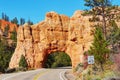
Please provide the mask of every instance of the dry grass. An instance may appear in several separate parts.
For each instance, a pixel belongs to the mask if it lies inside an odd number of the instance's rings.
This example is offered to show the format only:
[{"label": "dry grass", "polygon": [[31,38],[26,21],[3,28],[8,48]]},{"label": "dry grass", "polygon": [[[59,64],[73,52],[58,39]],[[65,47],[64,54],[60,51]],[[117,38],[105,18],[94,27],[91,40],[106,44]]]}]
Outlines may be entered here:
[{"label": "dry grass", "polygon": [[108,78],[115,78],[120,76],[120,72],[119,71],[115,71],[114,68],[114,66],[110,64],[108,65],[109,64],[105,64],[104,67],[104,71],[101,71],[101,70],[99,66],[93,66],[95,65],[89,66],[87,66],[89,67],[77,76],[76,80],[108,80]]}]

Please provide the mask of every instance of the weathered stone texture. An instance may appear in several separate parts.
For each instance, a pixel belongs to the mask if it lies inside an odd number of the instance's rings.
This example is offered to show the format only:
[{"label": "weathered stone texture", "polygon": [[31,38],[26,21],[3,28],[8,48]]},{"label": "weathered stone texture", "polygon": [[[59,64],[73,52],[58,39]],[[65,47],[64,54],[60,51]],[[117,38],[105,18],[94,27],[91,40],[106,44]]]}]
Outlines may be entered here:
[{"label": "weathered stone texture", "polygon": [[46,56],[52,52],[57,51],[63,51],[67,53],[70,57],[72,61],[72,67],[75,67],[78,63],[83,62],[83,53],[88,50],[93,40],[93,35],[90,31],[94,29],[90,27],[93,24],[89,22],[89,17],[84,16],[80,15],[82,14],[82,11],[76,11],[72,17],[70,18],[64,15],[60,15],[54,12],[50,12],[46,14],[45,20],[37,24],[31,26],[26,24],[20,27],[19,27],[18,31],[17,42],[17,46],[13,55],[10,62],[9,66],[10,68],[17,67],[18,67],[18,65],[21,55],[24,55],[30,68],[38,68],[43,67]]}]

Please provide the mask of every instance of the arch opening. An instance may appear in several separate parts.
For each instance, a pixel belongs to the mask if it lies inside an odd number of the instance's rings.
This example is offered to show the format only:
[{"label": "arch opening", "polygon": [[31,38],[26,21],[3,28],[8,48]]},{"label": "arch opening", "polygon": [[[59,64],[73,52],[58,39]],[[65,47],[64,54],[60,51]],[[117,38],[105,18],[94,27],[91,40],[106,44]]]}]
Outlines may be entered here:
[{"label": "arch opening", "polygon": [[46,60],[45,58],[44,68],[52,68],[63,67],[72,66],[72,62],[70,57],[67,53],[59,51],[54,51],[56,52],[51,52],[51,53],[47,55]]}]

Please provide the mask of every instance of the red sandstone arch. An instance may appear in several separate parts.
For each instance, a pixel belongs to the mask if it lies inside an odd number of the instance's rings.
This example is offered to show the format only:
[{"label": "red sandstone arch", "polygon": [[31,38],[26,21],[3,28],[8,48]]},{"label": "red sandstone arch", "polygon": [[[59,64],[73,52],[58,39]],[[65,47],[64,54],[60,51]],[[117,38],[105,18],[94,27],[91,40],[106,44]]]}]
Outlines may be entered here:
[{"label": "red sandstone arch", "polygon": [[44,21],[38,24],[34,25],[31,26],[26,24],[18,28],[17,42],[17,46],[13,55],[10,62],[9,66],[10,68],[19,67],[19,65],[18,65],[21,55],[24,55],[27,61],[29,68],[39,68],[43,67],[44,59],[46,54],[55,51],[63,51],[69,55],[71,59],[72,63],[72,67],[75,67],[78,63],[82,63],[84,61],[83,58],[83,53],[88,50],[93,40],[93,35],[91,35],[91,32],[92,28],[90,27],[91,25],[90,21],[89,23],[89,18],[84,17],[81,15],[81,11],[78,11],[74,16],[70,18],[66,16],[57,14],[58,13],[53,12],[47,13]]}]

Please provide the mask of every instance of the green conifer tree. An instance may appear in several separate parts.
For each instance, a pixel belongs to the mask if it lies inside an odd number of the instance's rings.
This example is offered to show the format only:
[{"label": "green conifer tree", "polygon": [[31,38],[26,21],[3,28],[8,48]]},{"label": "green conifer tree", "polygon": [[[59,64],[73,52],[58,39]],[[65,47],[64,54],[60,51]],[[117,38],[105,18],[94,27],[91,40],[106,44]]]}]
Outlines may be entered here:
[{"label": "green conifer tree", "polygon": [[22,55],[19,62],[19,67],[26,68],[27,68],[28,65],[27,64],[25,57]]},{"label": "green conifer tree", "polygon": [[[88,8],[92,8],[92,10],[86,11],[85,14],[86,16],[88,14],[93,16],[92,20],[90,21],[97,21],[102,22],[102,30],[105,40],[107,37],[107,21],[108,23],[111,19],[112,20],[116,18],[116,14],[114,13],[115,14],[111,13],[111,12],[115,11],[113,12],[117,11],[118,10],[118,6],[113,6],[110,1],[111,0],[84,0],[85,2],[85,6],[90,7]],[[99,17],[103,18],[100,20]]]},{"label": "green conifer tree", "polygon": [[13,20],[10,21],[13,23],[18,24],[18,21],[16,16]]},{"label": "green conifer tree", "polygon": [[33,25],[33,22],[29,19],[27,22],[29,25]]},{"label": "green conifer tree", "polygon": [[23,25],[25,23],[25,19],[24,18],[20,18],[20,25]]},{"label": "green conifer tree", "polygon": [[109,55],[109,49],[107,48],[108,44],[108,43],[104,38],[102,31],[103,30],[99,27],[101,26],[96,26],[96,28],[94,36],[94,40],[91,47],[90,46],[90,50],[87,52],[91,55],[94,55],[95,59],[95,62],[101,66],[101,70],[104,71],[103,64],[107,61],[107,57],[105,57]]},{"label": "green conifer tree", "polygon": [[4,38],[3,37],[1,41],[0,39],[0,72],[6,72],[4,71],[8,68],[9,64],[11,58],[15,48],[11,46],[10,47],[6,39]]}]

